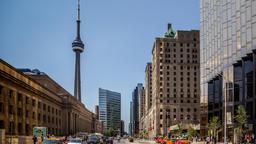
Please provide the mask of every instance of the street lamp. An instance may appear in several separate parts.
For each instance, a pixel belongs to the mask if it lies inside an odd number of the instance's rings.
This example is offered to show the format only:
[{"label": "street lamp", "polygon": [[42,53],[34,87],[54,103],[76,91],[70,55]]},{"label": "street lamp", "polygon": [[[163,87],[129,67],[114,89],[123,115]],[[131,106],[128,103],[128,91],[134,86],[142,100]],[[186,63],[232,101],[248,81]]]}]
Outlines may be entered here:
[{"label": "street lamp", "polygon": [[[225,85],[224,89],[225,87],[224,91],[225,89],[224,102],[224,144],[228,143],[227,142],[227,98],[228,92],[227,88],[228,86],[226,82],[225,81]],[[224,80],[224,78],[223,73],[221,73],[217,75],[223,78],[223,82]]]}]

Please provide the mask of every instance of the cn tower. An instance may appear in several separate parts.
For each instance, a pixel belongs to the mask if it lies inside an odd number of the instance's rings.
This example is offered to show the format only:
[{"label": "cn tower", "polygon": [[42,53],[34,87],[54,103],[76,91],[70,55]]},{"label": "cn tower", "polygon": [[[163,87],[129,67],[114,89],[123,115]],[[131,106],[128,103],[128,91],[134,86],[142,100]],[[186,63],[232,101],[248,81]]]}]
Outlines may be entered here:
[{"label": "cn tower", "polygon": [[72,44],[73,51],[75,52],[75,57],[76,55],[75,62],[75,72],[74,89],[74,95],[81,103],[81,85],[80,68],[80,52],[81,54],[84,50],[84,45],[80,37],[80,21],[81,23],[80,18],[80,0],[78,0],[77,18],[76,22],[77,24],[77,32],[76,37]]}]

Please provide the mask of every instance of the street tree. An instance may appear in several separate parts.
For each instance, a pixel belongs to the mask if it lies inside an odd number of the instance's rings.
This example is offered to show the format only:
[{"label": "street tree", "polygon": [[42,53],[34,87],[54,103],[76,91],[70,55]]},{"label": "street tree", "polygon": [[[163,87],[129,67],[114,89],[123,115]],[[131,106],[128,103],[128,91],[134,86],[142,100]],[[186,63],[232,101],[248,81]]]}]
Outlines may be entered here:
[{"label": "street tree", "polygon": [[235,120],[235,128],[234,130],[236,134],[238,143],[242,142],[240,141],[245,133],[246,133],[245,127],[244,127],[247,122],[248,114],[247,116],[246,111],[244,107],[245,106],[239,105],[236,110],[236,114],[234,118]]},{"label": "street tree", "polygon": [[208,124],[208,128],[211,135],[215,138],[217,137],[217,133],[221,126],[219,119],[217,116],[215,116],[211,118],[209,123]]}]

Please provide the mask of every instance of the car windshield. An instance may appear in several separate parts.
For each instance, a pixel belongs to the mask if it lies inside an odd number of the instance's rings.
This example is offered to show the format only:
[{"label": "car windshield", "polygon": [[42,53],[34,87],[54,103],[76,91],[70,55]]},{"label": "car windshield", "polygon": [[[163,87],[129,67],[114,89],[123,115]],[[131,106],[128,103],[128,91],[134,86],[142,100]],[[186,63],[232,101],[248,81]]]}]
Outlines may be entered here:
[{"label": "car windshield", "polygon": [[97,140],[98,138],[94,136],[90,137],[89,136],[89,140]]}]

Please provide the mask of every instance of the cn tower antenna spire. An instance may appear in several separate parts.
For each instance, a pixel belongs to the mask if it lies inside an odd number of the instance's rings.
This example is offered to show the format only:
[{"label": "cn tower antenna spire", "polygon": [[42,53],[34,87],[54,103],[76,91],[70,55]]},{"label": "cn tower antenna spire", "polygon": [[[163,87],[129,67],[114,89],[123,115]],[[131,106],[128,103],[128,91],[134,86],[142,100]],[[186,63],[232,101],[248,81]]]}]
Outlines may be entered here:
[{"label": "cn tower antenna spire", "polygon": [[78,0],[78,20],[80,20],[80,0]]},{"label": "cn tower antenna spire", "polygon": [[80,52],[81,54],[84,50],[84,45],[80,37],[80,21],[81,23],[80,18],[80,0],[76,1],[78,2],[77,9],[77,21],[76,19],[77,27],[77,32],[76,37],[72,44],[73,52],[74,50],[76,58],[75,63],[75,72],[74,89],[74,95],[80,102],[81,100],[81,84],[80,67]]}]

